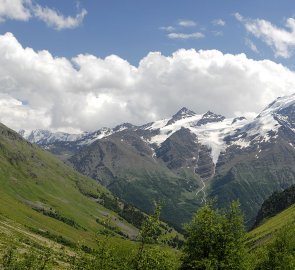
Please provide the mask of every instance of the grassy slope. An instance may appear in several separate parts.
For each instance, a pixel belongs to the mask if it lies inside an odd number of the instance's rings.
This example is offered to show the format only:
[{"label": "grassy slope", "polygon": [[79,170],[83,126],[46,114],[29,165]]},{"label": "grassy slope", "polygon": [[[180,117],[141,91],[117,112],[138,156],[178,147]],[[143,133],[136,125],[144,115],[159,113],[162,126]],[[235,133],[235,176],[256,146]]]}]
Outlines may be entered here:
[{"label": "grassy slope", "polygon": [[263,243],[267,241],[273,237],[273,235],[275,235],[277,231],[288,225],[295,226],[295,204],[281,212],[275,216],[267,220],[262,224],[258,227],[251,231],[247,234],[247,243],[252,246],[255,245]]},{"label": "grassy slope", "polygon": [[[96,222],[96,219],[103,219],[106,215],[110,217],[112,225],[119,227],[121,231],[127,234],[135,235],[137,231],[134,227],[118,217],[115,213],[105,208],[90,198],[83,195],[79,190],[90,191],[99,194],[104,193],[111,197],[112,196],[106,189],[99,185],[93,180],[87,178],[75,172],[52,155],[24,141],[17,134],[0,124],[0,217],[5,226],[2,224],[0,232],[0,239],[9,238],[9,235],[14,235],[15,231],[10,229],[7,232],[7,224],[13,224],[12,227],[19,226],[19,234],[30,234],[31,228],[50,232],[55,235],[61,235],[66,239],[77,243],[79,241],[91,246],[95,245],[94,235],[104,228]],[[52,209],[59,213],[61,216],[78,224],[76,228],[58,220],[44,215],[32,209],[32,207]],[[129,242],[119,238],[119,236],[115,238],[114,243],[121,242]]]}]

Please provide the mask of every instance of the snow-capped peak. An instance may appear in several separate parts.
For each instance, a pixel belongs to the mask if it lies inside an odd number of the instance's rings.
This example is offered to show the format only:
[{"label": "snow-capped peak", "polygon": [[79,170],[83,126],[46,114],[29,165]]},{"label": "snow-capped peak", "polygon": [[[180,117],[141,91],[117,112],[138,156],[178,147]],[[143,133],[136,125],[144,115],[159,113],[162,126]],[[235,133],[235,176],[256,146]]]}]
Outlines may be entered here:
[{"label": "snow-capped peak", "polygon": [[196,115],[196,113],[191,110],[187,109],[189,108],[184,107],[180,109],[177,113],[173,115],[171,119],[170,118],[166,125],[170,125],[174,123],[179,120],[192,117]]},{"label": "snow-capped peak", "polygon": [[212,160],[216,164],[221,152],[226,151],[227,147],[234,146],[242,148],[247,147],[255,143],[272,141],[277,135],[280,127],[284,126],[295,133],[295,94],[288,96],[278,98],[268,106],[253,120],[248,120],[244,117],[230,118],[226,118],[223,116],[209,111],[203,114],[198,114],[184,107],[170,118],[157,121],[141,126],[137,126],[127,123],[119,125],[114,128],[102,128],[96,131],[79,134],[70,134],[59,132],[56,133],[45,130],[37,130],[30,132],[22,130],[19,133],[31,142],[41,144],[48,144],[56,142],[74,142],[79,146],[88,145],[93,142],[123,131],[131,132],[135,132],[154,150],[173,134],[182,128],[189,129],[191,133],[195,134],[199,143],[208,147],[211,151]]},{"label": "snow-capped peak", "polygon": [[205,113],[202,117],[196,124],[198,126],[200,126],[208,123],[219,122],[224,120],[225,118],[224,116],[216,114],[210,111],[209,111]]},{"label": "snow-capped peak", "polygon": [[180,109],[177,113],[172,116],[172,118],[176,118],[180,116],[184,117],[188,117],[196,115],[196,113],[189,109],[185,107],[184,107]]},{"label": "snow-capped peak", "polygon": [[276,113],[286,108],[294,105],[295,103],[295,94],[292,94],[292,95],[281,97],[279,97],[274,101],[267,106],[257,117],[258,118],[262,117],[267,114],[271,114]]},{"label": "snow-capped peak", "polygon": [[[237,129],[245,125],[245,121],[238,121],[234,123],[232,118],[226,119],[223,116],[209,112],[200,115],[194,114],[196,115],[190,117],[181,119],[170,123],[166,119],[155,122],[146,129],[151,130],[159,130],[158,134],[148,139],[147,142],[153,145],[160,145],[168,138],[174,133],[183,128],[188,128],[192,133],[196,134],[199,143],[206,146],[211,149],[211,153],[213,162],[216,163],[218,159],[220,152],[225,150],[227,146],[226,142],[224,140],[225,137],[232,133]],[[210,120],[208,121],[204,121],[202,125],[195,124],[202,120]]]},{"label": "snow-capped peak", "polygon": [[71,141],[75,141],[79,139],[83,136],[83,133],[79,134],[72,134],[61,132],[52,132],[48,130],[38,129],[37,130],[29,131],[21,130],[20,129],[19,134],[32,143],[43,144],[47,144],[52,143],[56,141],[65,141],[69,142]]},{"label": "snow-capped peak", "polygon": [[226,138],[231,144],[235,144],[243,146],[247,146],[251,143],[260,142],[267,142],[272,138],[276,138],[276,136],[280,127],[283,126],[290,128],[295,133],[295,94],[287,96],[278,98],[267,106],[254,120],[249,122],[241,128],[235,131],[230,137]]}]

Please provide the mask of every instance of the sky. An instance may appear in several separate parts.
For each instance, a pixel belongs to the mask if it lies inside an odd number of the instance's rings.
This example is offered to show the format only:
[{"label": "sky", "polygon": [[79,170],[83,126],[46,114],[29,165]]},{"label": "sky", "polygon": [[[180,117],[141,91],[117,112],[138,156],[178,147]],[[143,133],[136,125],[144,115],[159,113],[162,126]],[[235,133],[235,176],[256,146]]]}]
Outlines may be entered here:
[{"label": "sky", "polygon": [[223,1],[217,0],[141,0],[96,0],[73,1],[47,0],[0,0],[0,122],[16,130],[49,129],[55,131],[77,132],[94,130],[106,126],[111,127],[124,122],[130,122],[138,125],[171,116],[184,106],[193,110],[197,113],[204,113],[209,110],[230,117],[242,116],[253,117],[278,96],[288,95],[295,92],[295,3],[291,1],[258,0],[254,1],[230,0]]}]

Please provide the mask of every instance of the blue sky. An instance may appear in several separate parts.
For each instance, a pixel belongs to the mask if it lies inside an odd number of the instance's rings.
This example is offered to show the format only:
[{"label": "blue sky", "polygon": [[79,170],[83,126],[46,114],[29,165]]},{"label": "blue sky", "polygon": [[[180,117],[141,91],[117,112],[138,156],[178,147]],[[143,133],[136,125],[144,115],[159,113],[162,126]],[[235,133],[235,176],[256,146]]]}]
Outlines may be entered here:
[{"label": "blue sky", "polygon": [[94,130],[104,126],[112,127],[123,122],[142,124],[163,118],[167,118],[183,107],[187,107],[200,114],[210,110],[228,117],[244,116],[252,118],[277,97],[295,93],[295,2],[288,1],[196,0],[96,0],[73,1],[49,0],[0,0],[0,121],[14,129],[34,129],[38,128],[72,132]]},{"label": "blue sky", "polygon": [[[183,1],[175,0],[151,0],[147,1],[129,0],[120,1],[116,0],[97,0],[72,1],[48,0],[46,1],[33,1],[33,2],[53,9],[66,16],[73,16],[83,9],[87,10],[87,14],[80,25],[73,29],[56,30],[47,26],[40,20],[33,18],[27,21],[7,20],[0,24],[0,33],[12,32],[23,46],[31,47],[37,50],[49,50],[54,56],[65,56],[69,58],[81,53],[89,53],[100,57],[104,57],[111,54],[115,54],[135,65],[150,51],[159,51],[165,55],[169,55],[180,48],[211,49],[217,49],[225,53],[230,53],[234,54],[244,52],[250,57],[256,59],[271,59],[292,67],[292,60],[274,56],[273,51],[260,40],[247,33],[244,26],[232,15],[237,12],[246,18],[267,20],[280,27],[284,27],[285,20],[295,14],[295,4],[290,1],[268,1],[264,0],[252,1],[230,0],[225,1],[213,0],[200,1],[196,0],[187,0]],[[188,34],[198,32],[202,33],[205,37],[197,39],[190,38],[186,39],[167,39],[168,32],[159,28],[173,26],[176,32]],[[183,27],[179,25],[180,20],[190,20],[195,22],[197,26],[189,27]],[[259,53],[253,52],[249,47],[249,41],[256,45]],[[213,20],[223,20],[226,24],[222,26],[213,24]]]}]

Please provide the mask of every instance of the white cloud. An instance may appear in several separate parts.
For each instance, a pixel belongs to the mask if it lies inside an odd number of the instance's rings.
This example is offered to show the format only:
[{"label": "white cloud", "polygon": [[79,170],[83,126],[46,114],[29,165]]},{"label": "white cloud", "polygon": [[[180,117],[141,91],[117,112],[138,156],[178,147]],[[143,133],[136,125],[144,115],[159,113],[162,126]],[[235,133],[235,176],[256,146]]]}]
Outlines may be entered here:
[{"label": "white cloud", "polygon": [[257,38],[261,40],[269,46],[270,46],[274,53],[276,58],[277,57],[289,58],[293,55],[295,46],[295,19],[291,18],[286,19],[285,28],[281,28],[277,26],[266,20],[260,19],[246,19],[238,13],[235,14],[236,19],[243,23],[247,31],[252,34]]},{"label": "white cloud", "polygon": [[216,30],[212,31],[212,33],[213,35],[218,37],[219,36],[223,36],[223,32],[221,31],[214,31]]},{"label": "white cloud", "polygon": [[247,45],[253,52],[258,53],[259,53],[259,49],[258,51],[257,47],[253,42],[253,41],[247,38],[245,40],[246,47]]},{"label": "white cloud", "polygon": [[216,19],[212,21],[212,24],[216,26],[225,26],[226,22],[224,20],[220,19]]},{"label": "white cloud", "polygon": [[181,107],[186,106],[199,113],[205,113],[208,109],[227,116],[234,116],[244,114],[251,115],[258,112],[276,97],[293,93],[295,89],[295,74],[287,68],[268,60],[256,61],[248,58],[243,54],[234,55],[230,54],[224,54],[216,50],[178,50],[170,56],[165,56],[158,52],[150,53],[140,61],[139,66],[134,66],[116,55],[112,55],[103,59],[92,55],[82,54],[71,60],[53,56],[47,51],[35,51],[30,48],[24,48],[11,33],[0,35],[0,121],[16,130],[20,129],[49,128],[57,130],[92,130],[104,126],[112,126],[127,121],[136,124],[143,124],[153,120],[171,116]]},{"label": "white cloud", "polygon": [[49,26],[54,28],[58,30],[74,28],[78,27],[82,23],[85,16],[87,15],[87,11],[84,9],[74,17],[70,16],[65,17],[64,15],[57,11],[53,9],[47,7],[43,7],[37,4],[35,4],[30,0],[0,0],[0,22],[3,22],[8,19],[12,19],[16,20],[27,21],[34,17],[45,22]]},{"label": "white cloud", "polygon": [[195,22],[191,20],[179,20],[178,23],[179,26],[186,27],[193,27],[197,25],[196,22]]},{"label": "white cloud", "polygon": [[239,13],[237,12],[233,14],[236,19],[241,22],[244,20],[243,16]]},{"label": "white cloud", "polygon": [[41,7],[40,5],[36,5],[34,8],[34,15],[39,19],[43,21],[49,26],[54,28],[58,30],[75,28],[79,26],[83,21],[84,17],[87,15],[87,11],[84,9],[74,17],[69,16],[67,17],[64,16],[57,11],[54,10],[47,7]]},{"label": "white cloud", "polygon": [[160,27],[159,29],[164,31],[171,32],[176,30],[175,27],[171,26],[168,26],[164,27]]},{"label": "white cloud", "polygon": [[204,34],[200,32],[188,33],[178,33],[172,32],[174,33],[169,33],[167,36],[168,38],[173,39],[184,39],[182,40],[189,39],[199,39],[204,37]]},{"label": "white cloud", "polygon": [[25,21],[29,20],[31,17],[31,12],[29,8],[31,4],[32,3],[28,0],[0,0],[0,21],[4,21],[8,19],[18,20]]}]

